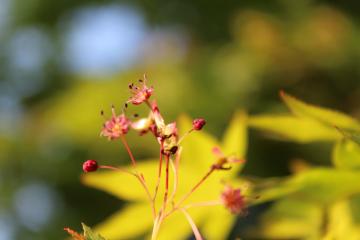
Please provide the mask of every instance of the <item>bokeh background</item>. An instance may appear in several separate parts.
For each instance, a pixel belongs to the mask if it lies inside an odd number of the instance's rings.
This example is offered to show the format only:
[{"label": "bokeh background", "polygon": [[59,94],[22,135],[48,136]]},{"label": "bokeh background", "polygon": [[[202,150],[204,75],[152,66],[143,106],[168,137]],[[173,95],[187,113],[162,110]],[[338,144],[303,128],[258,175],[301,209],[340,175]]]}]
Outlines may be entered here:
[{"label": "bokeh background", "polygon": [[[118,144],[100,138],[99,133],[103,120],[99,113],[102,108],[109,115],[111,103],[120,108],[128,96],[127,84],[138,79],[146,72],[155,89],[158,102],[167,120],[173,120],[182,112],[194,117],[201,116],[208,120],[207,130],[219,137],[236,109],[245,109],[251,114],[286,111],[277,94],[282,89],[309,102],[341,110],[360,119],[360,7],[358,1],[314,0],[276,0],[272,1],[250,0],[236,1],[170,0],[147,1],[143,0],[124,1],[96,0],[59,1],[39,0],[0,0],[0,240],[20,240],[65,239],[64,226],[78,228],[81,221],[93,225],[100,222],[120,207],[122,202],[108,194],[83,186],[79,180],[82,162],[86,159],[97,159],[106,164],[121,164],[128,161],[123,148]],[[289,163],[294,159],[305,159],[313,164],[328,165],[331,145],[325,144],[300,145],[269,140],[260,133],[250,130],[249,159],[243,173],[261,177],[284,176],[290,174]],[[134,134],[129,138],[138,158],[157,155],[157,149],[148,138],[138,140]],[[256,217],[248,217],[248,224],[256,223]]]}]

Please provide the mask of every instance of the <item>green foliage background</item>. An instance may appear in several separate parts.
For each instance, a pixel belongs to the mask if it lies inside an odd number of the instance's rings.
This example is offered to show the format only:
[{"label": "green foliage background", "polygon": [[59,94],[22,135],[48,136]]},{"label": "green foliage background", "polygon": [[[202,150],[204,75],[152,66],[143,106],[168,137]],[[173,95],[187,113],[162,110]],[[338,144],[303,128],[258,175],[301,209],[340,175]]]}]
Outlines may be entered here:
[{"label": "green foliage background", "polygon": [[[65,239],[64,226],[79,227],[81,221],[93,226],[101,222],[125,204],[118,198],[84,186],[80,181],[82,160],[93,158],[110,165],[127,164],[128,159],[121,145],[97,137],[103,120],[99,114],[101,108],[107,112],[112,103],[119,106],[128,98],[127,83],[138,79],[145,71],[154,86],[159,105],[167,121],[175,120],[182,112],[194,117],[201,116],[207,119],[206,130],[219,139],[237,109],[244,109],[250,114],[247,163],[241,174],[253,177],[255,182],[267,177],[264,189],[268,190],[270,185],[278,187],[262,193],[264,199],[297,190],[301,192],[278,201],[249,207],[250,215],[244,219],[239,219],[229,236],[253,239],[255,229],[263,229],[264,237],[278,239],[280,234],[297,238],[319,239],[319,229],[330,229],[327,239],[356,239],[359,204],[358,188],[359,148],[353,140],[358,138],[357,129],[325,112],[310,112],[295,100],[295,105],[287,104],[294,114],[290,114],[279,97],[280,88],[306,102],[339,110],[360,120],[360,34],[357,1],[316,1],[312,0],[238,1],[91,1],[1,0],[10,8],[3,8],[6,16],[0,23],[0,229],[7,229],[9,236],[5,235],[5,239]],[[64,67],[61,57],[64,53],[64,35],[67,26],[62,22],[71,14],[84,7],[119,6],[136,7],[145,20],[149,30],[170,29],[176,35],[166,34],[151,41],[152,46],[138,46],[147,48],[131,67],[110,73],[98,74],[71,72]],[[9,54],[14,36],[26,28],[40,29],[51,42],[51,50],[39,74],[15,67]],[[139,160],[157,156],[156,144],[149,137],[139,138],[131,132],[130,143]],[[43,198],[50,207],[45,223],[32,225],[34,215],[24,215],[24,211],[35,206],[27,205],[34,197]],[[288,183],[279,180],[290,175],[295,175]],[[303,201],[299,195],[309,197],[308,201]],[[185,37],[186,48],[180,52]],[[324,211],[328,220],[324,226]],[[20,52],[21,59],[28,57]],[[278,232],[289,228],[289,232]],[[350,236],[341,235],[344,231]]]}]

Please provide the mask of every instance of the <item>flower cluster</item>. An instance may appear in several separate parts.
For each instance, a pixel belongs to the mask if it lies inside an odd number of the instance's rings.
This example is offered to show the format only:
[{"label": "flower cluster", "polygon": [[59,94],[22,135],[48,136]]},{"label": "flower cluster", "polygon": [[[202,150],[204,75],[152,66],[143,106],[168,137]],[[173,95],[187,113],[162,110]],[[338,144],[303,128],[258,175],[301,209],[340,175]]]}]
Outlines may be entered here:
[{"label": "flower cluster", "polygon": [[[155,100],[150,100],[154,92],[153,87],[148,87],[146,75],[143,80],[139,80],[138,84],[129,84],[131,96],[126,102],[121,114],[116,114],[115,107],[112,107],[112,114],[110,119],[106,119],[100,134],[110,140],[121,140],[130,157],[133,167],[132,171],[110,166],[99,165],[95,160],[88,160],[84,162],[83,167],[84,172],[91,172],[100,169],[109,169],[122,172],[126,174],[130,174],[137,178],[144,189],[151,205],[154,222],[152,236],[152,240],[156,239],[159,230],[162,223],[168,216],[177,211],[184,213],[192,228],[197,239],[202,239],[200,234],[186,210],[191,205],[184,205],[185,201],[193,194],[214,171],[223,170],[229,170],[232,164],[244,163],[242,160],[232,156],[225,156],[218,147],[214,147],[213,152],[216,159],[213,164],[209,166],[209,170],[204,175],[179,201],[175,202],[174,197],[177,190],[176,186],[169,195],[169,180],[170,176],[169,165],[173,164],[175,186],[177,185],[177,179],[181,154],[181,143],[192,131],[201,131],[207,122],[202,118],[198,118],[193,120],[192,128],[187,131],[183,136],[179,136],[176,122],[166,123]],[[156,187],[152,194],[148,186],[142,173],[137,170],[136,160],[126,140],[126,135],[130,130],[138,131],[141,136],[148,133],[153,135],[158,143],[160,152],[157,181]],[[238,214],[244,211],[245,205],[245,201],[241,190],[226,186],[224,191],[220,195],[218,201],[204,202],[196,205],[204,205],[223,204],[231,213]],[[126,109],[129,103],[136,105],[146,105],[149,109],[149,113],[146,117],[131,121],[126,115]],[[165,170],[165,188],[161,209],[156,209],[155,202],[157,196],[163,167]],[[102,115],[104,116],[103,110]]]}]

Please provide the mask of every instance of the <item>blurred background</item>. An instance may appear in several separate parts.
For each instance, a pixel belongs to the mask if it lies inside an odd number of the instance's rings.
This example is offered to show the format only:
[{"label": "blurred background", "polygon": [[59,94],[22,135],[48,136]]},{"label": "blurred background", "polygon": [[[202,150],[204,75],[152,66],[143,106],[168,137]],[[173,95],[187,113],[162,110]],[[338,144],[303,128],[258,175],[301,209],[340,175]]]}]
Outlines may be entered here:
[{"label": "blurred background", "polygon": [[[286,111],[277,94],[282,89],[311,103],[341,110],[360,119],[360,6],[358,1],[314,0],[276,0],[272,1],[246,0],[241,1],[165,0],[151,1],[141,0],[125,1],[97,0],[59,1],[37,0],[0,0],[0,240],[63,239],[66,235],[61,228],[66,226],[77,227],[83,222],[93,225],[102,221],[121,206],[121,202],[108,194],[83,186],[79,180],[84,159],[97,159],[106,164],[122,164],[128,161],[123,148],[119,144],[107,141],[99,136],[103,120],[99,113],[102,108],[109,115],[111,103],[120,108],[129,95],[127,84],[141,78],[143,73],[147,73],[161,109],[168,121],[175,120],[180,113],[187,113],[193,117],[202,116],[208,120],[207,130],[219,138],[236,109],[245,109],[251,114]],[[300,145],[269,140],[256,131],[250,131],[248,162],[244,173],[262,177],[289,175],[289,162],[293,159],[304,159],[315,164],[329,165],[330,144]],[[148,138],[138,140],[134,133],[129,139],[139,159],[156,155],[158,150]],[[101,206],[101,211],[95,210],[94,206]]]}]

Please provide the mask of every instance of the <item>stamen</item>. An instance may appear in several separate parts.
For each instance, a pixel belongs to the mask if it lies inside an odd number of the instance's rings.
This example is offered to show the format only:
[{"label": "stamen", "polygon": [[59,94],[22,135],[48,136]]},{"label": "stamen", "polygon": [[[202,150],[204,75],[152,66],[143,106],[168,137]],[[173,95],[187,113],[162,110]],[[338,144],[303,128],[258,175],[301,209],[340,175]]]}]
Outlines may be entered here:
[{"label": "stamen", "polygon": [[116,117],[115,107],[113,104],[111,107],[113,117]]}]

